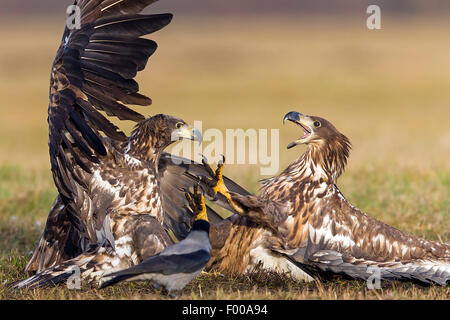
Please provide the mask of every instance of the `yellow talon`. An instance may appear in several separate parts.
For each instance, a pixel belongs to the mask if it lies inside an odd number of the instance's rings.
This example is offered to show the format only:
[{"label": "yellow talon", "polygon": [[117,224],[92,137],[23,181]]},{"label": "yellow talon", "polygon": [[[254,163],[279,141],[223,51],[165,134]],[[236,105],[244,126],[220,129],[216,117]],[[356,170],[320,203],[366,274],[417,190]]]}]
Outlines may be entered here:
[{"label": "yellow talon", "polygon": [[225,184],[224,185],[222,170],[223,172],[223,166],[220,166],[217,170],[217,178],[218,180],[213,190],[216,194],[219,193],[226,197],[229,201],[231,201],[231,197]]},{"label": "yellow talon", "polygon": [[234,201],[232,199],[227,187],[226,186],[223,180],[223,170],[224,164],[222,163],[224,162],[220,163],[215,173],[215,178],[217,181],[214,187],[213,188],[214,193],[217,194],[219,193],[223,195],[227,200],[232,209],[236,211],[237,213],[241,213],[243,212],[243,208],[238,204]]},{"label": "yellow talon", "polygon": [[201,220],[208,221],[207,212],[204,197],[205,196],[201,195],[201,200],[200,204],[202,209],[201,210],[197,215],[196,220]]}]

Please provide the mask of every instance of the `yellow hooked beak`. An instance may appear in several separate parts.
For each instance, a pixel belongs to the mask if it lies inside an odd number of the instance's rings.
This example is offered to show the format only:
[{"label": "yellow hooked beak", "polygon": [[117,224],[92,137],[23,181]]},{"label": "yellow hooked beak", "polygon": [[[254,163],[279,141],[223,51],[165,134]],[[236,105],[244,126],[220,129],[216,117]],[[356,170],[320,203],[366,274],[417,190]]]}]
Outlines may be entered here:
[{"label": "yellow hooked beak", "polygon": [[293,111],[286,114],[283,119],[283,124],[285,124],[287,120],[288,120],[295,123],[300,126],[303,130],[305,134],[295,141],[290,143],[287,147],[287,149],[289,149],[301,144],[307,143],[314,132],[312,128],[313,128],[313,122],[311,118],[310,120],[310,117],[304,115],[298,112]]},{"label": "yellow hooked beak", "polygon": [[184,139],[191,140],[199,142],[200,145],[202,141],[202,135],[200,131],[196,128],[185,124],[179,128],[173,131],[172,134],[172,141],[178,141]]}]

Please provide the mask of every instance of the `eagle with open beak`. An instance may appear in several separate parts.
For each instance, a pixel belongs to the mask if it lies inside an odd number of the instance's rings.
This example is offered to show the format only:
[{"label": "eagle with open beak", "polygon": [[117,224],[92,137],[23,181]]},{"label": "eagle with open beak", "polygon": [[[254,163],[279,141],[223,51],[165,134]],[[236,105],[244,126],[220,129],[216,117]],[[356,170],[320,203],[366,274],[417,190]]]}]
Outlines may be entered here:
[{"label": "eagle with open beak", "polygon": [[404,279],[446,285],[450,278],[450,245],[427,240],[410,235],[371,217],[348,202],[337,186],[337,181],[345,167],[351,146],[348,138],[337,130],[328,120],[314,116],[308,116],[298,112],[290,112],[283,117],[283,123],[292,122],[300,128],[302,135],[288,145],[288,150],[300,144],[308,145],[308,149],[279,175],[263,181],[259,196],[245,196],[228,191],[221,178],[223,163],[215,173],[210,170],[210,193],[220,193],[226,198],[236,214],[222,224],[221,232],[226,235],[219,245],[211,244],[219,249],[211,258],[211,265],[223,272],[245,272],[259,266],[266,270],[288,273],[298,280],[311,280],[315,277],[334,273],[367,280],[376,272],[382,280]]}]

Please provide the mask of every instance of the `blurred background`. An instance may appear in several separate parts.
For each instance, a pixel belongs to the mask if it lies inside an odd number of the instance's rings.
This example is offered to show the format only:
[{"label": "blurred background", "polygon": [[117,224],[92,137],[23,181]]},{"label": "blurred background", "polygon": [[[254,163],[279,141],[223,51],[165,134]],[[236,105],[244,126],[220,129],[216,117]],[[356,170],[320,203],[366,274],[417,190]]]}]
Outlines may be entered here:
[{"label": "blurred background", "polygon": [[[178,115],[188,121],[203,120],[204,128],[281,128],[281,168],[298,156],[300,149],[285,151],[286,144],[298,135],[298,129],[291,126],[281,127],[281,119],[285,112],[293,109],[307,114],[323,116],[331,121],[355,144],[349,166],[365,165],[369,162],[387,166],[391,163],[424,167],[437,164],[448,167],[450,156],[450,128],[447,122],[450,114],[450,43],[449,30],[450,2],[442,0],[425,1],[407,0],[387,1],[315,0],[240,0],[222,1],[200,0],[161,0],[148,8],[147,12],[171,12],[175,14],[172,24],[152,37],[159,43],[159,49],[150,61],[147,69],[139,75],[142,92],[151,96],[154,102],[150,108],[139,110],[149,115],[161,112]],[[20,0],[2,0],[0,11],[0,33],[2,41],[0,49],[0,164],[18,164],[25,168],[39,168],[48,167],[46,114],[47,110],[49,70],[65,24],[65,10],[73,1],[51,0],[30,1]],[[370,3],[381,6],[381,30],[366,29],[367,8]],[[237,166],[231,169],[259,172],[255,167]],[[128,131],[132,124],[124,124]]]},{"label": "blurred background", "polygon": [[[293,160],[301,149],[285,151],[285,145],[298,135],[298,129],[291,126],[280,127],[282,116],[292,109],[308,114],[323,116],[331,121],[355,144],[349,166],[370,163],[425,166],[437,164],[448,165],[450,157],[450,72],[449,1],[430,1],[408,0],[386,1],[308,0],[287,1],[249,0],[214,1],[208,0],[161,0],[148,8],[147,12],[172,12],[176,15],[171,25],[152,37],[159,43],[159,49],[150,61],[147,69],[139,75],[142,92],[151,96],[154,102],[153,106],[139,110],[149,115],[161,112],[178,115],[188,121],[203,120],[203,128],[281,128],[281,167]],[[2,44],[0,48],[0,162],[35,168],[48,167],[46,114],[48,102],[48,88],[49,70],[65,24],[65,10],[72,1],[44,0],[33,2],[22,0],[2,0],[0,18]],[[370,3],[381,6],[381,30],[366,29],[367,7]],[[132,124],[124,124],[127,131]]]},{"label": "blurred background", "polygon": [[[349,0],[232,0],[224,1],[202,0],[161,0],[148,8],[147,12],[171,12],[175,14],[173,22],[166,28],[150,37],[158,42],[160,48],[150,60],[146,70],[138,75],[141,92],[150,96],[154,102],[151,107],[137,109],[147,115],[162,113],[174,114],[191,123],[195,120],[203,120],[203,128],[257,128],[280,128],[280,170],[300,155],[304,148],[285,149],[288,143],[299,136],[299,129],[291,125],[281,126],[284,113],[293,110],[326,118],[353,141],[353,149],[347,170],[340,182],[344,192],[361,207],[388,219],[392,212],[438,212],[440,218],[435,216],[434,229],[448,231],[450,176],[450,2],[446,0],[353,1]],[[50,67],[64,28],[69,0],[0,0],[0,198],[12,204],[23,198],[35,197],[39,210],[37,216],[44,220],[55,193],[49,169],[47,114]],[[226,168],[227,174],[255,192],[260,178],[259,165],[231,165]],[[381,6],[381,30],[370,30],[366,28],[367,8],[371,3]],[[387,204],[402,198],[408,199],[393,208]],[[123,123],[122,127],[129,133],[132,123]],[[420,230],[427,230],[426,219],[422,223]]]},{"label": "blurred background", "polygon": [[[280,129],[280,171],[301,154],[305,147],[286,150],[287,144],[301,135],[294,125],[282,126],[282,118],[286,112],[294,110],[328,119],[353,142],[348,168],[337,184],[349,202],[382,221],[420,237],[450,242],[450,0],[440,0],[160,0],[145,11],[154,13],[171,12],[175,14],[172,24],[151,37],[158,42],[159,48],[144,71],[138,75],[141,91],[153,99],[153,106],[137,109],[145,115],[164,113],[176,115],[190,123],[203,119],[203,128],[236,129]],[[0,283],[24,277],[22,270],[42,231],[50,208],[57,194],[49,168],[47,118],[49,73],[66,21],[66,9],[73,0],[0,0]],[[225,173],[253,192],[257,192],[260,175],[260,165],[226,165]],[[381,30],[370,30],[366,28],[367,7],[373,4],[381,6]],[[434,298],[432,294],[418,295],[416,287],[404,297]],[[134,124],[121,122],[121,127],[128,133]],[[5,292],[0,286],[0,297],[10,298]],[[448,292],[442,291],[442,299],[448,298]],[[360,299],[362,290],[355,289]]]},{"label": "blurred background", "polygon": [[[356,2],[352,0],[279,0],[275,1],[271,0],[229,0],[225,1],[203,0],[165,0],[153,5],[153,8],[161,8],[175,13],[192,14],[204,13],[209,14],[240,14],[259,13],[268,14],[279,13],[283,14],[290,13],[300,14],[349,13],[358,13],[361,8],[366,8],[371,4],[376,4],[382,7],[387,13],[402,14],[417,14],[442,12],[449,9],[450,5],[447,0],[430,0],[426,1],[420,0],[360,0]],[[33,3],[29,3],[25,0],[2,0],[2,11],[7,13],[30,14],[58,14],[67,7],[66,3],[73,3],[73,1],[41,0]]]}]

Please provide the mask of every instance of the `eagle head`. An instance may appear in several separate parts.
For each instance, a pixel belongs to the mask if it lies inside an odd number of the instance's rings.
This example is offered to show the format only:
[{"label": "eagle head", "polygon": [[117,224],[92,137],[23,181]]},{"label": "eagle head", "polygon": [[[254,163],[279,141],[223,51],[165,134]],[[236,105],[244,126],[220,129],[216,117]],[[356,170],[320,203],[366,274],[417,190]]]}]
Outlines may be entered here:
[{"label": "eagle head", "polygon": [[316,145],[331,145],[337,143],[349,144],[349,140],[334,127],[335,126],[325,119],[315,116],[308,116],[298,112],[293,111],[286,114],[283,119],[283,123],[290,121],[298,125],[303,130],[303,135],[293,142],[288,145],[288,149],[292,148],[299,144]]},{"label": "eagle head", "polygon": [[199,130],[189,125],[184,120],[168,115],[162,114],[158,114],[138,123],[128,140],[130,153],[132,153],[135,157],[140,158],[151,153],[159,153],[171,144],[182,139],[186,139],[202,142],[202,136]]},{"label": "eagle head", "polygon": [[286,114],[282,122],[290,121],[296,124],[302,129],[303,133],[298,139],[290,143],[287,147],[289,149],[301,144],[305,144],[309,146],[310,151],[313,160],[316,164],[322,166],[335,180],[342,173],[347,162],[351,146],[349,139],[341,133],[327,120],[316,116],[308,116],[294,111]]}]

